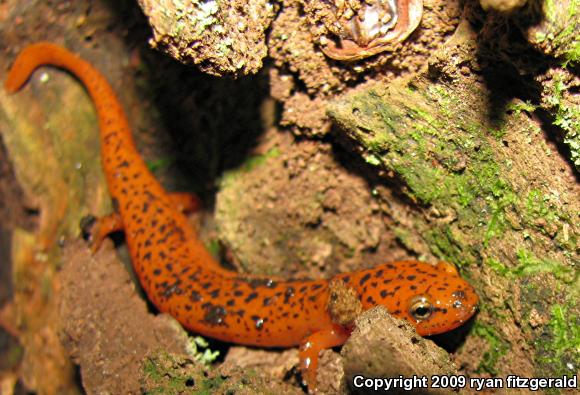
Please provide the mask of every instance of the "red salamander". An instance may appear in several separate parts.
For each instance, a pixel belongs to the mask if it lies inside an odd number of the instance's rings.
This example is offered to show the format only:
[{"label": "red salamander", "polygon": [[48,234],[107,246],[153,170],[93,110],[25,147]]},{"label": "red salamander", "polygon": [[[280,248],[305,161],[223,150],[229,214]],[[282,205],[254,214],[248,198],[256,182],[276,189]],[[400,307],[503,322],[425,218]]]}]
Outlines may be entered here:
[{"label": "red salamander", "polygon": [[301,369],[308,386],[315,386],[319,351],[341,345],[347,340],[352,328],[338,324],[331,316],[327,307],[332,281],[339,281],[354,292],[365,310],[377,305],[384,305],[392,315],[411,322],[421,336],[439,334],[460,326],[475,313],[478,298],[473,288],[461,278],[452,264],[440,263],[436,266],[416,261],[406,261],[383,264],[371,269],[335,275],[332,279],[286,281],[278,278],[267,278],[237,273],[222,268],[206,249],[191,228],[183,211],[197,203],[184,194],[169,194],[154,177],[137,151],[126,116],[114,92],[103,76],[87,62],[57,45],[41,42],[27,47],[17,56],[5,83],[5,89],[11,93],[18,91],[26,82],[35,69],[42,65],[51,65],[67,70],[79,78],[86,87],[95,105],[99,120],[102,163],[111,196],[117,212],[99,220],[96,225],[95,246],[111,231],[123,229],[136,275],[148,297],[161,312],[169,313],[188,329],[204,336],[238,344],[268,347],[291,347],[300,345]]}]

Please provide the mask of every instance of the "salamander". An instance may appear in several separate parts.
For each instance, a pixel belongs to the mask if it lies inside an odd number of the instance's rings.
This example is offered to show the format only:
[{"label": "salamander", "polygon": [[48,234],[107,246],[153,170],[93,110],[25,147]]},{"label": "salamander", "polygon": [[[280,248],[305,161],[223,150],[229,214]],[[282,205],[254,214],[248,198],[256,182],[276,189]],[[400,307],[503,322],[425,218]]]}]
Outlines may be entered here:
[{"label": "salamander", "polygon": [[35,69],[43,65],[50,65],[69,71],[84,84],[93,101],[98,115],[102,164],[115,212],[96,223],[92,248],[97,249],[101,240],[110,232],[123,229],[134,270],[147,296],[161,312],[169,313],[186,328],[198,334],[228,342],[261,347],[300,347],[300,366],[307,385],[314,387],[320,350],[344,344],[351,332],[353,324],[341,324],[330,314],[328,306],[332,284],[338,282],[353,291],[364,310],[379,305],[385,306],[392,315],[409,321],[421,336],[443,333],[460,326],[474,314],[478,300],[476,292],[458,273],[452,264],[441,262],[435,265],[412,260],[382,264],[371,269],[339,274],[329,279],[295,280],[241,274],[224,268],[211,255],[188,224],[184,209],[196,206],[196,201],[187,195],[168,193],[150,171],[136,148],[130,127],[120,103],[108,82],[92,65],[62,47],[42,41],[27,47],[17,56],[4,85],[7,92],[14,93],[23,87]]}]

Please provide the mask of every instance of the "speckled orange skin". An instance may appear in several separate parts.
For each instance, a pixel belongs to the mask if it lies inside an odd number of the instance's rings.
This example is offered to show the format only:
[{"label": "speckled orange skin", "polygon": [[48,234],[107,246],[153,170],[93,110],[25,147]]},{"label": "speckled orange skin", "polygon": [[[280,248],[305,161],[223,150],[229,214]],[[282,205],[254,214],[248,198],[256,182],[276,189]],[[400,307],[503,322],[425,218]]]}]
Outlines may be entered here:
[{"label": "speckled orange skin", "polygon": [[[61,47],[48,43],[38,43],[27,47],[19,54],[4,85],[8,92],[15,92],[23,86],[33,71],[41,65],[52,65],[70,71],[83,82],[95,103],[100,125],[102,162],[110,193],[118,211],[110,227],[124,229],[134,269],[148,297],[160,311],[171,314],[185,327],[197,333],[224,341],[254,346],[287,347],[302,345],[300,354],[307,383],[314,386],[318,354],[321,349],[343,344],[351,330],[334,323],[326,310],[330,280],[294,281],[243,275],[222,268],[207,251],[188,224],[186,217],[150,172],[136,149],[127,120],[115,94],[102,75],[86,62]],[[435,266],[413,260],[381,265],[371,269],[334,276],[357,291],[364,309],[383,304],[391,314],[413,323],[420,335],[430,335],[448,331],[459,326],[473,315],[478,299],[472,287],[460,277],[452,265],[441,263]],[[415,320],[409,313],[410,302],[419,296],[427,298],[435,308],[427,320]]]}]

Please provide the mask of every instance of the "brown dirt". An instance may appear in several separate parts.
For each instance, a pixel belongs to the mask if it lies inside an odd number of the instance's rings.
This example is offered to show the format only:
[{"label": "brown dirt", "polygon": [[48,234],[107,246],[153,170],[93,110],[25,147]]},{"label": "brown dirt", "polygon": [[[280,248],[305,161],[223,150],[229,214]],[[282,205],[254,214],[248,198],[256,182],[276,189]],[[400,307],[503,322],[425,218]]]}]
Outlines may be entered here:
[{"label": "brown dirt", "polygon": [[[221,240],[229,251],[231,260],[241,270],[254,273],[317,278],[363,267],[370,267],[388,260],[402,259],[409,256],[404,250],[394,248],[397,244],[395,237],[389,230],[390,218],[379,210],[385,203],[373,195],[368,183],[358,172],[365,172],[365,166],[354,162],[352,157],[345,154],[342,163],[337,159],[341,154],[334,151],[334,147],[327,143],[308,141],[295,142],[290,134],[281,134],[271,129],[255,152],[258,156],[239,171],[228,173],[221,184],[216,200],[216,221]],[[378,189],[384,184],[375,179]]]},{"label": "brown dirt", "polygon": [[330,131],[331,124],[325,114],[326,100],[343,92],[362,88],[365,84],[374,81],[388,81],[414,73],[426,67],[427,58],[450,37],[458,23],[461,10],[460,1],[425,0],[423,16],[420,27],[407,40],[395,46],[393,51],[387,51],[375,56],[354,63],[331,60],[323,54],[317,44],[319,37],[327,31],[316,27],[320,24],[313,14],[308,12],[308,3],[300,0],[286,0],[282,9],[273,24],[269,42],[270,56],[274,59],[275,67],[270,73],[272,96],[283,103],[281,125],[288,127],[296,134],[311,136],[324,135]]},{"label": "brown dirt", "polygon": [[160,350],[175,353],[185,353],[187,336],[176,321],[165,315],[155,315],[148,312],[146,303],[135,291],[135,287],[127,271],[117,257],[111,243],[107,241],[93,257],[82,241],[67,244],[64,251],[63,264],[58,278],[62,291],[59,302],[60,310],[59,336],[62,342],[75,364],[79,365],[84,390],[89,394],[135,394],[140,393],[140,376],[141,361],[150,353]]}]

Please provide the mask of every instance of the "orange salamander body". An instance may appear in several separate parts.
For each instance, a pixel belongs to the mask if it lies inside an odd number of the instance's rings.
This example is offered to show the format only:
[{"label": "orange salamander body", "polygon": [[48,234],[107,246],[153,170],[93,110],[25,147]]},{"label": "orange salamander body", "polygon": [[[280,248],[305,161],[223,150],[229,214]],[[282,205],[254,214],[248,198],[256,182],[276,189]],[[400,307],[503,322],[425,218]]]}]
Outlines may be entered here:
[{"label": "orange salamander body", "polygon": [[51,65],[68,70],[82,81],[94,102],[99,118],[102,164],[117,213],[103,219],[99,237],[113,230],[123,229],[135,272],[148,297],[160,311],[170,314],[186,328],[199,334],[224,341],[246,345],[270,347],[289,347],[301,345],[300,356],[304,378],[311,387],[315,384],[319,350],[344,344],[352,328],[342,326],[333,321],[327,309],[331,281],[342,281],[345,286],[355,290],[365,310],[377,305],[384,305],[391,314],[412,323],[420,335],[432,335],[448,331],[461,325],[474,314],[478,300],[473,288],[461,278],[452,265],[441,262],[436,266],[416,261],[407,261],[383,264],[371,269],[336,275],[332,279],[286,281],[282,279],[239,274],[221,267],[205,248],[189,225],[183,211],[177,207],[175,196],[168,193],[154,177],[137,151],[128,122],[114,92],[103,76],[87,62],[59,46],[48,43],[37,43],[27,47],[19,54],[4,85],[8,92],[15,92],[23,86],[36,68],[42,65]]}]

